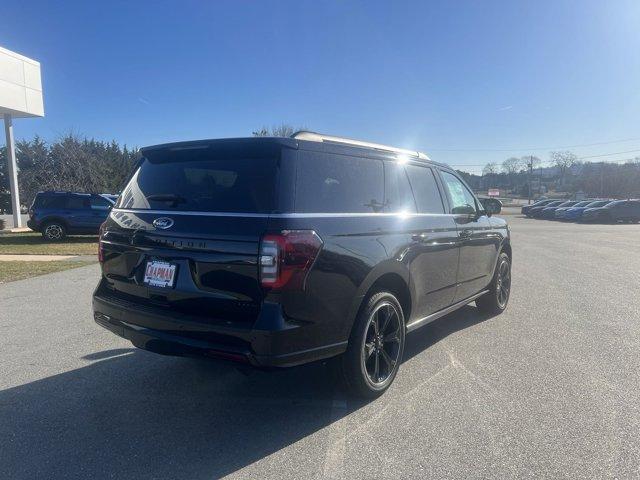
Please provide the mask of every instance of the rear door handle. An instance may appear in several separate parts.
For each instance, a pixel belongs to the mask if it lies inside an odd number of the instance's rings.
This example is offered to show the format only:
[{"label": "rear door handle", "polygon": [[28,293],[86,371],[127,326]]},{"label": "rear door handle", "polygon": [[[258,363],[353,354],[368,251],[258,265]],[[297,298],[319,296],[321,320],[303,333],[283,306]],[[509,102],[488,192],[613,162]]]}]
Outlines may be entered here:
[{"label": "rear door handle", "polygon": [[422,242],[427,242],[425,241],[429,240],[429,236],[425,233],[420,233],[418,234],[413,234],[412,233],[411,238],[413,241]]},{"label": "rear door handle", "polygon": [[470,238],[472,235],[472,230],[470,229],[464,229],[460,232],[459,236],[462,238]]}]

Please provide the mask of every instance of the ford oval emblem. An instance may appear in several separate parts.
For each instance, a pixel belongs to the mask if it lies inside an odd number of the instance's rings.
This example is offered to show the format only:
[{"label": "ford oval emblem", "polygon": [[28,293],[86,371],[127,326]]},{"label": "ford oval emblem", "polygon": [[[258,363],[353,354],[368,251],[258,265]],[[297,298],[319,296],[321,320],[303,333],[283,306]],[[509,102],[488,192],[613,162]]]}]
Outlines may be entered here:
[{"label": "ford oval emblem", "polygon": [[165,217],[161,217],[156,219],[152,222],[153,226],[159,229],[167,229],[173,226],[174,222],[171,218]]}]

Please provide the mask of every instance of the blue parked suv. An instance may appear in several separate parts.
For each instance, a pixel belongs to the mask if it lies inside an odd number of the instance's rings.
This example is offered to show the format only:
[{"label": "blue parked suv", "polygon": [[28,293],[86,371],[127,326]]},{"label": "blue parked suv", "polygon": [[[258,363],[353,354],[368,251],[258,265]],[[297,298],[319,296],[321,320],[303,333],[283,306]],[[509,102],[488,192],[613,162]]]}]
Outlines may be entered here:
[{"label": "blue parked suv", "polygon": [[577,221],[581,219],[584,211],[590,208],[594,208],[603,207],[614,200],[595,200],[587,203],[583,205],[579,203],[565,211],[563,219],[571,221]]},{"label": "blue parked suv", "polygon": [[26,225],[31,229],[41,233],[45,240],[52,241],[60,240],[68,234],[97,234],[100,226],[106,219],[114,203],[107,195],[66,192],[59,192],[38,192],[29,210],[29,219]]}]

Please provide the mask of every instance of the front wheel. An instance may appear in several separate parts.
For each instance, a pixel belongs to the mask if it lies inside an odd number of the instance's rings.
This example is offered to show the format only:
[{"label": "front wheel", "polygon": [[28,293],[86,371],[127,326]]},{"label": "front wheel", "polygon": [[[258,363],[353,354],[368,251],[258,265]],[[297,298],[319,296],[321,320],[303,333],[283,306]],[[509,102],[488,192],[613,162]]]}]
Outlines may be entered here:
[{"label": "front wheel", "polygon": [[494,277],[489,288],[489,292],[482,296],[476,300],[476,305],[481,312],[494,315],[502,313],[506,309],[510,295],[511,283],[511,262],[509,257],[506,253],[502,252],[499,257]]},{"label": "front wheel", "polygon": [[349,391],[357,396],[367,398],[376,398],[387,390],[395,378],[399,369],[403,354],[405,339],[405,320],[401,305],[393,293],[382,291],[371,295],[361,310],[355,323],[351,334],[347,350],[340,360],[340,368],[343,379]]}]

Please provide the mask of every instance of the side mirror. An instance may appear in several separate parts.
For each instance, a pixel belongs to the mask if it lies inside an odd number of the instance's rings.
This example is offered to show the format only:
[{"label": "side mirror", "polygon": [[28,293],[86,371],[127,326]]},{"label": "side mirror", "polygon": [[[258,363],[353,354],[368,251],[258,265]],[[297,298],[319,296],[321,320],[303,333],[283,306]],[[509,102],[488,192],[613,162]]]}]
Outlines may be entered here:
[{"label": "side mirror", "polygon": [[472,206],[468,204],[452,208],[452,212],[453,214],[462,215],[476,215],[476,209]]},{"label": "side mirror", "polygon": [[488,216],[490,216],[494,214],[497,214],[501,212],[501,205],[499,202],[490,199],[486,200],[481,200],[481,202]]}]

